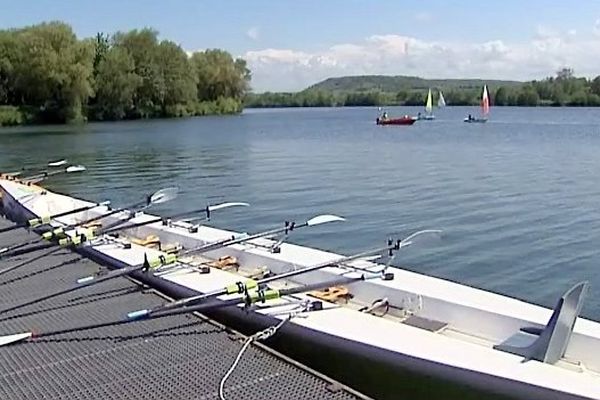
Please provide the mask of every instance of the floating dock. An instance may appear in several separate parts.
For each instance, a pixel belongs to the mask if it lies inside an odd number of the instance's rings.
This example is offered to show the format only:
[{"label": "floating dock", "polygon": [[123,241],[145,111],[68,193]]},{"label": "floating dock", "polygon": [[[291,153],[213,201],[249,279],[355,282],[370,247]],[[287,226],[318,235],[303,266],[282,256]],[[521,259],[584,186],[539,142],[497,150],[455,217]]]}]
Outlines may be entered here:
[{"label": "floating dock", "polygon": [[[246,337],[200,315],[178,315],[121,326],[112,326],[62,334],[0,349],[0,400],[70,399],[218,399],[219,384],[243,346]],[[128,278],[118,278],[109,282],[8,312],[0,314],[0,334],[14,333],[35,327],[40,330],[72,328],[84,324],[111,320],[122,317],[132,309],[145,308],[163,303],[166,299],[161,294]],[[226,399],[367,399],[369,398],[271,350],[255,341],[243,355],[240,362],[226,383],[224,392]],[[0,309],[8,309],[62,288],[69,288],[79,277],[97,273],[105,267],[66,249],[0,276]],[[0,235],[0,246],[38,237],[22,229]],[[34,258],[36,252],[0,261],[1,269]],[[0,228],[13,224],[0,217]]]}]

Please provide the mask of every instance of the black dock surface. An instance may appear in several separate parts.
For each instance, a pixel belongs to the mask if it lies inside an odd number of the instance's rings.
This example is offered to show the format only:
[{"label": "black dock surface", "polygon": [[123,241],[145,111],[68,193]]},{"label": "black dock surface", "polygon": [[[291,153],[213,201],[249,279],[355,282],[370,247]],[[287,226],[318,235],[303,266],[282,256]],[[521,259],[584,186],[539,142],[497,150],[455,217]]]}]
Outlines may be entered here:
[{"label": "black dock surface", "polygon": [[[0,400],[22,399],[218,399],[219,383],[240,350],[245,338],[209,320],[197,315],[180,315],[119,326],[112,326],[36,339],[32,341],[0,347]],[[160,294],[127,278],[115,279],[46,301],[7,312],[2,311],[58,290],[73,286],[77,279],[97,272],[104,267],[66,249],[0,276],[0,335],[76,327],[85,324],[123,318],[128,311],[146,308],[167,301]],[[359,399],[366,398],[260,345],[251,345],[225,386],[226,399]],[[33,233],[21,229],[0,235],[0,247],[36,237]],[[48,250],[0,260],[0,270],[33,257]],[[13,224],[0,217],[0,228]]]}]

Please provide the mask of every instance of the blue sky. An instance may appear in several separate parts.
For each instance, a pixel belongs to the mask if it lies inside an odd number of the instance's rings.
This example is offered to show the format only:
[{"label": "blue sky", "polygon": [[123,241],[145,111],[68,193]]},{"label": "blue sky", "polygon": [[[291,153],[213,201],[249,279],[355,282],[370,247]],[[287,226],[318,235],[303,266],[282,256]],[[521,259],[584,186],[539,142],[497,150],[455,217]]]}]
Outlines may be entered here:
[{"label": "blue sky", "polygon": [[458,1],[369,1],[365,0],[227,1],[171,1],[111,0],[89,1],[44,0],[19,2],[1,0],[0,28],[18,27],[49,20],[61,20],[71,24],[80,37],[92,36],[97,32],[112,32],[147,26],[157,29],[163,37],[173,40],[189,51],[213,47],[223,48],[247,59],[254,73],[253,87],[257,90],[296,90],[328,76],[373,73],[418,75],[428,77],[470,77],[522,79],[541,78],[552,73],[563,64],[571,66],[581,74],[592,75],[600,61],[588,54],[600,41],[600,1]]}]

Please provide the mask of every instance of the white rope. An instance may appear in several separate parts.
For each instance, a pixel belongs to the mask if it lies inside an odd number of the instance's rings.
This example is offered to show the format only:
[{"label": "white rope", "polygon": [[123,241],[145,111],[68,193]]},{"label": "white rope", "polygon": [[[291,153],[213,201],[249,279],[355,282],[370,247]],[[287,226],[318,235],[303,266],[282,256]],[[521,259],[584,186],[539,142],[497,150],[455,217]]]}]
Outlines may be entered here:
[{"label": "white rope", "polygon": [[290,315],[289,317],[284,319],[276,325],[267,328],[254,334],[246,339],[241,349],[230,368],[220,381],[219,390],[219,396],[220,400],[226,400],[224,394],[224,387],[225,383],[230,376],[234,371],[240,361],[242,356],[249,346],[256,340],[265,340],[269,338],[275,334],[285,323],[296,315]]}]

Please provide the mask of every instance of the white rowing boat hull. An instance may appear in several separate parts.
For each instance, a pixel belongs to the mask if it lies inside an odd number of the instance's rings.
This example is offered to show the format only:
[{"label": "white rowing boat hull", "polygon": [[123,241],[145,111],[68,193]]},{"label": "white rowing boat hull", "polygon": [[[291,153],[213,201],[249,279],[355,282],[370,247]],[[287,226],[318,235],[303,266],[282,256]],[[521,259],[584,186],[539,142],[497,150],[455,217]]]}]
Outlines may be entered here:
[{"label": "white rowing boat hull", "polygon": [[[564,358],[554,365],[532,360],[524,362],[523,357],[494,349],[493,345],[501,343],[525,326],[544,326],[549,319],[551,310],[500,295],[400,269],[393,269],[396,277],[393,281],[370,281],[349,285],[356,301],[367,303],[385,296],[405,317],[384,318],[360,312],[354,308],[329,305],[324,310],[311,312],[291,320],[272,340],[282,352],[305,359],[316,352],[322,368],[323,360],[332,357],[332,361],[343,362],[343,369],[331,364],[325,368],[339,376],[358,369],[360,378],[368,378],[373,387],[386,387],[385,392],[394,387],[392,376],[409,373],[433,377],[477,390],[526,399],[563,399],[600,398],[600,346],[600,324],[579,318]],[[334,259],[341,256],[314,249],[283,243],[280,253],[274,254],[259,245],[271,242],[260,238],[251,244],[241,244],[208,253],[212,257],[233,255],[244,265],[267,265],[273,274]],[[207,292],[238,281],[240,276],[213,268],[210,274],[201,275],[184,269],[158,277],[140,273],[135,276],[177,297]],[[5,210],[21,219],[59,212],[85,205],[83,201],[52,193],[40,196],[21,204],[17,199],[36,189],[0,180]],[[159,235],[164,243],[177,242],[187,248],[231,236],[233,232],[202,226],[195,234],[179,227],[169,227],[159,223],[135,229],[136,236]],[[210,315],[236,327],[257,329],[272,325],[288,315],[275,313],[277,308],[259,309],[250,312],[237,308],[224,309]],[[145,252],[152,256],[156,251],[134,246],[128,250],[111,243],[82,247],[85,252],[111,263],[116,268],[140,264]],[[308,284],[330,279],[348,271],[340,268],[328,268],[295,278],[296,283]],[[66,223],[107,211],[101,209],[63,218]],[[358,379],[345,376],[346,383],[359,387],[364,386]],[[412,315],[418,317],[415,324],[406,319]],[[141,221],[150,216],[141,214],[135,221]]]}]

